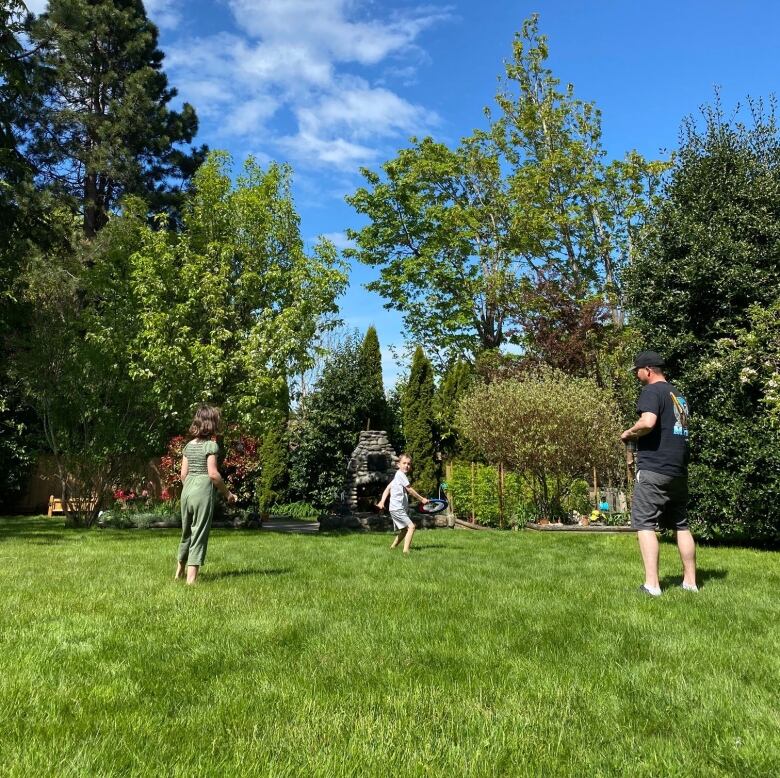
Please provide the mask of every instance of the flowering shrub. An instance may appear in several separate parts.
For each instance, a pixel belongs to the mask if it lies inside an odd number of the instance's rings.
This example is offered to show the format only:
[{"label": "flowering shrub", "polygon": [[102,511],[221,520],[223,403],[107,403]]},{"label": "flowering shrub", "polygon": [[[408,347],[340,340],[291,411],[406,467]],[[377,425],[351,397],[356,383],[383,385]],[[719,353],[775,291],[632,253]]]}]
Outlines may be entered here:
[{"label": "flowering shrub", "polygon": [[133,488],[129,489],[119,488],[114,490],[113,495],[117,508],[128,510],[141,510],[149,507],[155,502],[152,492],[147,488]]},{"label": "flowering shrub", "polygon": [[253,504],[255,499],[255,484],[260,472],[259,446],[256,438],[246,435],[238,435],[225,446],[224,458],[221,464],[222,473],[231,490],[237,495],[240,504]]},{"label": "flowering shrub", "polygon": [[161,498],[166,501],[171,500],[181,492],[181,484],[180,475],[182,455],[183,449],[187,441],[184,435],[175,436],[169,441],[166,454],[161,457],[159,471],[163,488],[161,494]]},{"label": "flowering shrub", "polygon": [[[248,504],[254,502],[255,483],[260,471],[259,448],[257,438],[229,431],[227,438],[220,446],[221,460],[219,464],[220,470],[231,491],[235,493],[242,504]],[[183,451],[188,439],[184,436],[174,436],[169,442],[166,454],[161,457],[159,470],[163,488],[161,495],[162,500],[170,500],[180,495],[182,486],[180,474]]]}]

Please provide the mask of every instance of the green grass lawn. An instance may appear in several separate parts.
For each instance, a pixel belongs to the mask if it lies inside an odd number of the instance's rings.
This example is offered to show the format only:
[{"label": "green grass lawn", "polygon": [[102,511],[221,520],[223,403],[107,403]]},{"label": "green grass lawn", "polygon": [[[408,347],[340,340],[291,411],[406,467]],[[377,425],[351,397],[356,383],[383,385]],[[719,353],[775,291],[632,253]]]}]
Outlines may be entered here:
[{"label": "green grass lawn", "polygon": [[634,592],[642,578],[634,535],[539,533],[485,533],[445,530],[419,532],[409,558],[388,550],[389,534],[294,535],[216,530],[198,587],[172,582],[177,532],[164,530],[68,530],[49,519],[1,518],[0,523],[0,772],[4,776],[170,775],[431,776],[780,776],[780,607],[780,554],[739,549],[701,548],[699,558],[701,593],[681,592],[676,549],[662,546],[663,597],[653,601]]}]

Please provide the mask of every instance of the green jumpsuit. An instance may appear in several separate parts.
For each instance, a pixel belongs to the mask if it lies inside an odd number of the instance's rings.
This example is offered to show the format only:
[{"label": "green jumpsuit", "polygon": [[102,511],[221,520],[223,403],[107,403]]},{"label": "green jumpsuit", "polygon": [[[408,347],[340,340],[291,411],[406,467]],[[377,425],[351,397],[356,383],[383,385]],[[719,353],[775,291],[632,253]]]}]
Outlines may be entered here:
[{"label": "green jumpsuit", "polygon": [[218,453],[218,447],[215,442],[196,438],[187,443],[183,452],[188,461],[188,474],[184,484],[181,500],[182,534],[177,560],[190,566],[201,566],[205,559],[217,491],[208,475],[207,464],[207,456]]}]

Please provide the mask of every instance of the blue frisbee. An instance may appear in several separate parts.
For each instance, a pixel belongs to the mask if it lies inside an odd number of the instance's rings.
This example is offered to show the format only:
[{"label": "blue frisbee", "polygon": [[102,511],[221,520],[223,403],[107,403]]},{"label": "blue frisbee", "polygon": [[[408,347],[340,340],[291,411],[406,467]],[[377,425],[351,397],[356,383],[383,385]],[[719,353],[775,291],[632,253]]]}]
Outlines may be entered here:
[{"label": "blue frisbee", "polygon": [[418,512],[430,514],[437,514],[445,510],[448,506],[448,502],[446,499],[432,498],[424,506],[422,503],[418,504],[417,509]]}]

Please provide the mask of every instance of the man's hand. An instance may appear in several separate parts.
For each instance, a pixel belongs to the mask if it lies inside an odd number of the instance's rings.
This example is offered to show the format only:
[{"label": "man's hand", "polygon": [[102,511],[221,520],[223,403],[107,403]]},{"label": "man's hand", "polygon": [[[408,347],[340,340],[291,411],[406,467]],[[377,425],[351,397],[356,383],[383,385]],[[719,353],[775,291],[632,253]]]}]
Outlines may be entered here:
[{"label": "man's hand", "polygon": [[237,501],[237,497],[234,493],[230,492],[229,491],[226,500],[227,498],[227,503],[231,505],[236,503]]},{"label": "man's hand", "polygon": [[420,497],[420,502],[424,505],[428,503],[429,501],[430,500],[424,497]]},{"label": "man's hand", "polygon": [[638,437],[634,431],[630,428],[626,430],[620,435],[621,439],[624,443],[629,441],[634,440]]},{"label": "man's hand", "polygon": [[384,501],[379,501],[381,502],[376,503],[376,507],[379,508],[380,512],[382,510],[384,510]]}]

